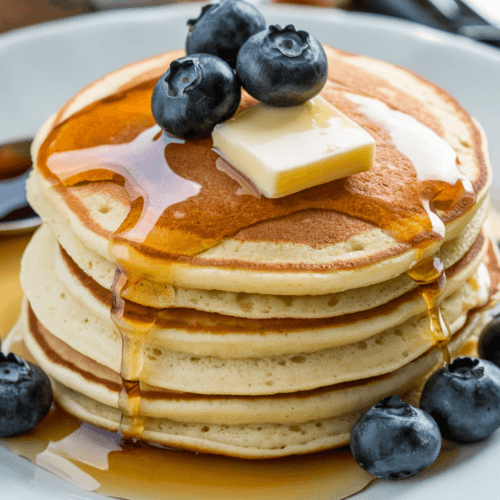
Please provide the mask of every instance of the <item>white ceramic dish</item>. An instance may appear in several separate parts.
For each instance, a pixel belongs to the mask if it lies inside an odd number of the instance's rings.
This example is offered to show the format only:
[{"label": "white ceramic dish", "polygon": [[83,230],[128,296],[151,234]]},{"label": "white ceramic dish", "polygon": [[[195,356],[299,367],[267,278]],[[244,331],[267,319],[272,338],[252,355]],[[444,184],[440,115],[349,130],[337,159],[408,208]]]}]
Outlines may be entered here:
[{"label": "white ceramic dish", "polygon": [[[165,51],[183,46],[186,34],[186,20],[197,16],[200,9],[199,3],[158,8],[108,12],[37,26],[0,36],[0,143],[34,134],[43,121],[79,89],[96,78],[127,63]],[[498,96],[500,77],[500,50],[451,35],[406,22],[383,17],[305,8],[263,5],[261,9],[269,23],[291,24],[311,32],[321,41],[343,49],[387,60],[411,69],[439,84],[455,95],[462,103],[484,126],[490,141],[490,155],[497,180],[492,189],[494,204],[500,209],[500,100]],[[500,499],[500,482],[497,469],[500,462],[500,432],[484,443],[463,447],[453,467],[398,482],[382,482],[375,484],[356,496],[356,500],[422,500]],[[85,492],[44,471],[0,446],[0,483],[2,498],[13,500],[40,500],[99,499],[99,495]]]}]

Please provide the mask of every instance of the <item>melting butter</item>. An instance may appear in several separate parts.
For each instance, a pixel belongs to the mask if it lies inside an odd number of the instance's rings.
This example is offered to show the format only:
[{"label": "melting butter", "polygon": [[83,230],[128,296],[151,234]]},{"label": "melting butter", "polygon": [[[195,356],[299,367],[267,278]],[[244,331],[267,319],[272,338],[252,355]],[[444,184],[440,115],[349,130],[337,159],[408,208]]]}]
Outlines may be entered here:
[{"label": "melting butter", "polygon": [[[460,180],[465,191],[473,193],[473,187],[469,179],[457,169],[457,154],[450,144],[428,127],[412,116],[402,112],[389,108],[386,104],[379,100],[355,94],[346,94],[347,98],[360,106],[360,111],[369,118],[383,125],[389,133],[393,142],[400,152],[411,161],[415,169],[418,181],[439,180],[454,186]],[[443,222],[431,209],[427,200],[422,200],[423,205],[427,212],[432,223],[434,231],[444,238],[445,234],[445,227]]]},{"label": "melting butter", "polygon": [[428,127],[412,116],[397,110],[393,110],[380,100],[354,94],[346,94],[347,98],[360,106],[360,110],[369,118],[382,124],[388,131],[394,143],[400,152],[410,159],[415,169],[419,181],[434,180],[439,180],[454,185],[459,179],[463,182],[465,190],[472,193],[473,189],[470,180],[458,170],[456,162],[456,153],[450,144]]},{"label": "melting butter", "polygon": [[372,166],[375,154],[375,141],[370,134],[321,97],[317,96],[301,105],[289,107],[270,107],[262,104],[246,109],[232,118],[216,126],[212,134],[214,149],[227,162],[251,181],[263,195],[269,198],[279,198],[305,189],[356,173],[368,170]]}]

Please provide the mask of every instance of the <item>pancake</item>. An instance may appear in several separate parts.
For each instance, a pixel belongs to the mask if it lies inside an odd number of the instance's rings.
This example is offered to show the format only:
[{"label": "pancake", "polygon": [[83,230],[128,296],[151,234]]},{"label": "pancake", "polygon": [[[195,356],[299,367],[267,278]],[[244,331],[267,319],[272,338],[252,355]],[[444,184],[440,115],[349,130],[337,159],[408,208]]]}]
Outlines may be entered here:
[{"label": "pancake", "polygon": [[[441,350],[433,348],[401,369],[381,377],[376,377],[353,384],[341,384],[316,390],[297,393],[288,396],[280,395],[256,398],[210,396],[202,396],[186,393],[165,391],[144,385],[141,407],[146,417],[144,438],[151,442],[194,450],[248,458],[265,458],[311,452],[348,444],[350,429],[360,415],[381,398],[391,394],[400,394],[411,400],[414,395],[408,392],[408,386],[418,393],[428,373],[441,361]],[[118,409],[120,378],[61,342],[41,326],[25,301],[21,320],[18,325],[30,350],[44,369],[51,374],[56,399],[68,412],[95,425],[114,431],[118,431],[121,413]],[[461,351],[468,341],[474,347],[476,337],[490,318],[488,314],[477,312],[470,315],[465,326],[455,334],[449,348],[454,355]]]},{"label": "pancake", "polygon": [[[265,394],[301,390],[374,376],[394,370],[414,359],[432,346],[434,340],[428,333],[427,306],[417,290],[397,299],[392,312],[388,305],[363,313],[357,321],[352,316],[323,320],[317,329],[312,320],[253,320],[226,317],[209,313],[196,313],[188,309],[166,310],[159,314],[155,324],[149,331],[144,346],[146,357],[141,376],[142,381],[168,389],[206,393],[217,394]],[[43,240],[50,238],[50,230],[42,227],[32,240],[24,256],[21,278],[26,295],[37,317],[50,332],[74,348],[119,374],[121,362],[121,337],[116,331],[109,315],[112,300],[110,292],[102,303],[88,291],[77,289],[80,305],[70,292],[57,278],[51,258],[54,254],[54,246]],[[453,334],[464,325],[468,311],[483,305],[489,300],[491,279],[483,262],[489,242],[481,237],[468,256],[448,270],[449,281],[442,297],[442,313]],[[266,322],[275,329],[266,328]]]},{"label": "pancake", "polygon": [[[427,376],[452,356],[474,346],[478,333],[490,317],[487,309],[498,301],[500,276],[496,246],[491,243],[487,223],[491,177],[485,136],[479,124],[444,90],[401,67],[326,47],[330,75],[321,95],[371,134],[377,146],[373,169],[277,199],[240,194],[238,182],[217,167],[211,139],[181,140],[169,138],[154,124],[150,109],[151,89],[170,62],[183,54],[176,50],[121,68],[82,90],[42,126],[33,143],[34,168],[28,182],[28,199],[44,222],[28,246],[22,260],[21,283],[26,296],[18,327],[30,352],[51,378],[57,402],[77,418],[123,434],[126,439],[140,439],[168,446],[248,458],[266,458],[311,452],[348,444],[350,427],[363,412],[386,395],[398,394],[414,402]],[[244,91],[237,113],[257,103]]]},{"label": "pancake", "polygon": [[[362,301],[358,289],[323,295],[282,295],[238,293],[219,290],[207,290],[183,288],[142,278],[128,287],[124,297],[136,303],[157,308],[176,307],[184,307],[233,316],[252,318],[287,317],[313,318],[338,316],[376,307],[389,301],[417,287],[413,280],[404,273],[391,280],[362,288]],[[102,287],[110,290],[113,282],[116,266],[88,248],[78,239],[62,216],[45,204],[41,212],[45,214],[46,220],[55,233],[67,262],[69,257],[82,270]],[[456,238],[443,244],[439,252],[445,268],[450,267],[466,254],[476,239],[488,214],[489,199],[486,199],[476,212],[472,220],[467,224]],[[67,266],[57,263],[56,265],[60,278],[67,284],[71,278],[68,274]],[[34,204],[39,207],[40,199]]]},{"label": "pancake", "polygon": [[[326,294],[386,281],[404,272],[416,261],[435,252],[443,242],[457,236],[486,197],[491,180],[484,136],[480,128],[458,103],[441,89],[401,68],[327,48],[331,76],[321,95],[376,136],[377,150],[374,167],[370,171],[320,186],[277,200],[236,195],[237,183],[214,167],[217,156],[211,149],[211,139],[170,146],[175,173],[202,187],[199,194],[165,209],[145,241],[135,242],[132,234],[117,238],[111,251],[109,241],[131,212],[129,197],[123,187],[114,182],[79,182],[83,178],[75,173],[65,184],[77,182],[75,186],[63,186],[47,164],[49,157],[56,170],[67,162],[79,163],[77,151],[103,144],[125,143],[154,126],[149,108],[152,86],[171,60],[179,56],[178,52],[168,53],[124,68],[87,87],[46,123],[35,139],[32,153],[38,164],[28,189],[30,201],[45,219],[43,207],[35,201],[36,194],[66,218],[74,232],[86,246],[111,262],[118,261],[130,272],[181,287],[252,293],[298,295]],[[467,175],[475,194],[475,201],[465,192],[439,214],[446,228],[444,238],[438,236],[423,199],[443,191],[443,196],[456,196],[446,190],[437,172],[431,181],[416,172],[417,161],[410,162],[399,150],[385,127],[361,111],[363,107],[349,99],[353,95],[369,96],[375,104],[381,102],[417,120],[449,143],[457,155],[457,176]],[[248,96],[244,96],[240,110],[254,102]],[[121,128],[121,120],[133,121],[134,127]],[[86,134],[75,134],[73,129],[85,127]],[[303,217],[308,217],[305,231]],[[179,249],[173,242],[183,242]],[[423,100],[413,96],[426,95]]]}]

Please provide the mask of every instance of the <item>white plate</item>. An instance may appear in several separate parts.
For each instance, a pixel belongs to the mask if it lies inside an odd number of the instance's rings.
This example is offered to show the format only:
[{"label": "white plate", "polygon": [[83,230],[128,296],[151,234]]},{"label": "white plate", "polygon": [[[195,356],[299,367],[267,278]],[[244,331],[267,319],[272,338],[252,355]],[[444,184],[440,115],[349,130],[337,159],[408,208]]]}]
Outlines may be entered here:
[{"label": "white plate", "polygon": [[[0,36],[0,142],[34,134],[44,120],[85,84],[122,65],[184,45],[187,19],[199,16],[200,6],[196,4],[101,13],[28,28]],[[285,6],[261,6],[268,23],[293,24],[312,33],[321,41],[343,49],[383,59],[409,68],[437,83],[455,95],[462,103],[483,125],[489,138],[491,159],[496,176],[500,180],[500,101],[498,92],[500,85],[500,50],[461,38],[402,21],[377,16]],[[500,500],[500,482],[497,469],[500,462],[500,432],[491,439],[478,445],[464,446],[455,466],[431,475],[419,476],[398,482],[379,482],[357,496],[355,500],[422,500],[460,500],[468,498]],[[0,489],[2,498],[11,500],[98,499],[99,495],[87,493],[36,467],[0,446]],[[500,209],[500,182],[495,182],[492,188],[494,203]]]}]

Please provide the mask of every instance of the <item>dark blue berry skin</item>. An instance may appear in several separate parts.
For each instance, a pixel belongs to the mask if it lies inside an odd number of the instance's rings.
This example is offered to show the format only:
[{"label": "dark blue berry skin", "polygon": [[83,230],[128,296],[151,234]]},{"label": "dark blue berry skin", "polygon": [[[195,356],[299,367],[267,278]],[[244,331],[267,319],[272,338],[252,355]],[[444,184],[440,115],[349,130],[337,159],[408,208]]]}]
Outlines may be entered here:
[{"label": "dark blue berry skin", "polygon": [[478,352],[480,357],[489,361],[493,362],[496,366],[500,367],[500,318],[495,318],[485,327],[480,336],[478,343]]},{"label": "dark blue berry skin", "polygon": [[7,437],[26,432],[32,429],[42,420],[49,410],[52,400],[52,391],[50,382],[46,374],[37,366],[23,360],[19,357],[11,353],[6,356],[0,353],[0,437]]},{"label": "dark blue berry skin", "polygon": [[399,396],[391,396],[383,399],[372,407],[359,419],[351,430],[350,441],[351,453],[358,464],[364,469],[378,477],[393,479],[400,479],[417,474],[436,460],[441,447],[441,436],[436,422],[427,414],[421,410],[403,402]]},{"label": "dark blue berry skin", "polygon": [[215,125],[231,117],[238,107],[241,97],[240,83],[227,63],[215,56],[206,54],[194,54],[172,62],[168,71],[160,77],[153,91],[151,105],[154,118],[160,127],[169,134],[184,139],[208,136],[212,131]]},{"label": "dark blue berry skin", "polygon": [[319,93],[327,80],[328,65],[325,53],[320,43],[305,31],[296,31],[293,25],[289,25],[282,29],[278,26],[272,26],[248,39],[238,54],[236,71],[242,83],[243,88],[252,96],[262,102],[274,106],[290,106],[300,104],[310,99]]},{"label": "dark blue berry skin", "polygon": [[249,37],[265,29],[266,25],[264,18],[257,8],[243,0],[222,0],[218,2],[213,2],[203,7],[199,18],[188,20],[189,30],[186,42],[186,54],[207,53],[215,55],[221,58],[234,68],[236,64],[236,58],[239,50]]},{"label": "dark blue berry skin", "polygon": [[428,380],[421,395],[420,408],[429,413],[436,421],[444,438],[451,441],[467,443],[482,440],[494,432],[500,425],[500,369],[491,362],[477,358],[465,357],[458,357],[450,365],[437,371]]}]

